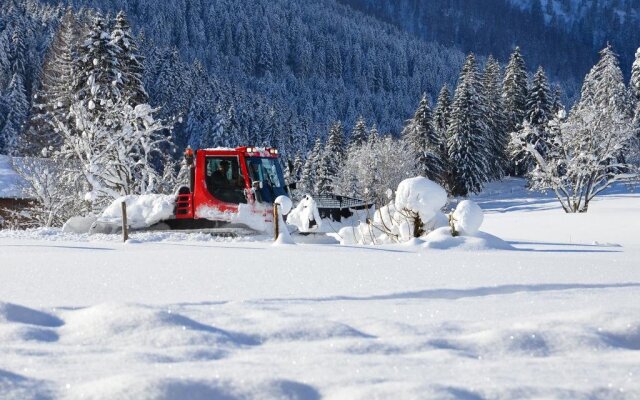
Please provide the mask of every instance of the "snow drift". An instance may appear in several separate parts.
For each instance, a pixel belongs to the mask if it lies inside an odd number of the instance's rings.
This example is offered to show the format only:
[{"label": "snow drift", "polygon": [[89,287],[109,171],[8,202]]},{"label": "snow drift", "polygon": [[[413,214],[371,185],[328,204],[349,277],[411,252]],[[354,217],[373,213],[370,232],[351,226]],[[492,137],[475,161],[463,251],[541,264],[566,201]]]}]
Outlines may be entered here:
[{"label": "snow drift", "polygon": [[102,231],[100,227],[111,227],[118,228],[122,223],[122,202],[126,202],[128,225],[133,229],[140,229],[149,227],[159,222],[173,217],[175,204],[175,196],[171,195],[149,194],[144,195],[128,195],[115,200],[103,211],[97,219],[96,223],[92,225],[89,233],[108,233]]}]

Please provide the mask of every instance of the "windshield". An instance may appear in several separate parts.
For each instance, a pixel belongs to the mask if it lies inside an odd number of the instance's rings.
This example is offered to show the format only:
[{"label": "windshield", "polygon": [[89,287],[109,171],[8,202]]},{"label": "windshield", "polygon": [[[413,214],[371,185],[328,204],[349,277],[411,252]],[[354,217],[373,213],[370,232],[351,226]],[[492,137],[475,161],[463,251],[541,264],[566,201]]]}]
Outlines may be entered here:
[{"label": "windshield", "polygon": [[287,194],[281,167],[278,159],[270,158],[265,158],[251,157],[247,159],[247,168],[252,182],[262,182],[261,188],[257,189],[261,201],[269,203],[273,203],[276,197]]}]

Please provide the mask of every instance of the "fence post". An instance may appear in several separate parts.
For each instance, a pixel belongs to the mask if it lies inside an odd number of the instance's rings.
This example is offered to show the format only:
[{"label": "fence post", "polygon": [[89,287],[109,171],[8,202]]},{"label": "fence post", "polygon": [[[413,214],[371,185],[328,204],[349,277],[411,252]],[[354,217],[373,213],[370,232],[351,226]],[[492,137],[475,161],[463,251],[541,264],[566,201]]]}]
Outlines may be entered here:
[{"label": "fence post", "polygon": [[274,240],[277,240],[279,235],[279,227],[278,208],[279,204],[274,204],[273,207],[274,228]]},{"label": "fence post", "polygon": [[126,202],[122,201],[121,205],[122,209],[122,224],[123,242],[126,242],[128,239],[128,230],[127,217]]}]

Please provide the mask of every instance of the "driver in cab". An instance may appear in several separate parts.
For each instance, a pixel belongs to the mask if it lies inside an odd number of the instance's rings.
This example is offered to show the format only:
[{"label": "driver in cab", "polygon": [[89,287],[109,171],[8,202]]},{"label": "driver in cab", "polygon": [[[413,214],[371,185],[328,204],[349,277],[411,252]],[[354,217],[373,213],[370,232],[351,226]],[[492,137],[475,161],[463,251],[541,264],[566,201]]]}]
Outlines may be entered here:
[{"label": "driver in cab", "polygon": [[241,179],[241,177],[231,182],[228,178],[228,172],[231,164],[227,160],[223,160],[219,163],[217,171],[216,169],[211,176],[211,182],[214,188],[235,188],[242,187],[244,182]]}]

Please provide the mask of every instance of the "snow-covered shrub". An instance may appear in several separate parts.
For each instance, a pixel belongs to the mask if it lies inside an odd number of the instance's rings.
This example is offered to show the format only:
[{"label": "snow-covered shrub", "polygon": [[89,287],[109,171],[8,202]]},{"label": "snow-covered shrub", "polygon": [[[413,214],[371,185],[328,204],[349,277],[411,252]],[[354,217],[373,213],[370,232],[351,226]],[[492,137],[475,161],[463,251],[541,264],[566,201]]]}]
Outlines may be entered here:
[{"label": "snow-covered shrub", "polygon": [[85,188],[81,182],[73,178],[69,171],[74,169],[75,164],[69,161],[32,157],[13,158],[12,166],[16,173],[21,176],[26,185],[23,189],[23,196],[34,200],[27,209],[28,217],[22,221],[29,221],[20,225],[24,227],[43,227],[62,226],[71,216],[83,214],[87,211],[87,205],[82,198],[81,194]]},{"label": "snow-covered shrub", "polygon": [[450,218],[453,231],[457,234],[465,236],[473,236],[478,232],[484,218],[482,209],[474,202],[469,200],[464,200],[458,204],[456,208],[452,213]]},{"label": "snow-covered shrub", "polygon": [[402,180],[397,189],[395,199],[377,210],[369,224],[362,223],[356,227],[350,228],[343,228],[339,233],[342,237],[342,243],[354,243],[369,244],[403,242],[422,235],[447,224],[447,218],[441,210],[447,202],[447,195],[445,190],[437,184],[424,177],[416,177]]},{"label": "snow-covered shrub", "polygon": [[407,210],[417,214],[422,221],[429,221],[433,219],[436,213],[440,211],[445,205],[447,201],[447,193],[440,185],[424,177],[413,177],[415,178],[406,179],[399,184],[397,189],[394,203],[397,210]]},{"label": "snow-covered shrub", "polygon": [[[316,202],[310,195],[306,195],[298,204],[295,208],[288,213],[287,218],[287,224],[289,224],[297,227],[299,231],[304,233],[318,230],[322,224]],[[315,221],[316,225],[312,226],[312,221]]]},{"label": "snow-covered shrub", "polygon": [[366,200],[370,203],[381,205],[385,204],[388,199],[387,193],[388,189],[397,187],[401,181],[415,175],[415,164],[413,159],[406,155],[411,153],[405,142],[396,140],[389,136],[370,140],[359,146],[351,147],[341,167],[335,187],[336,193]]}]

